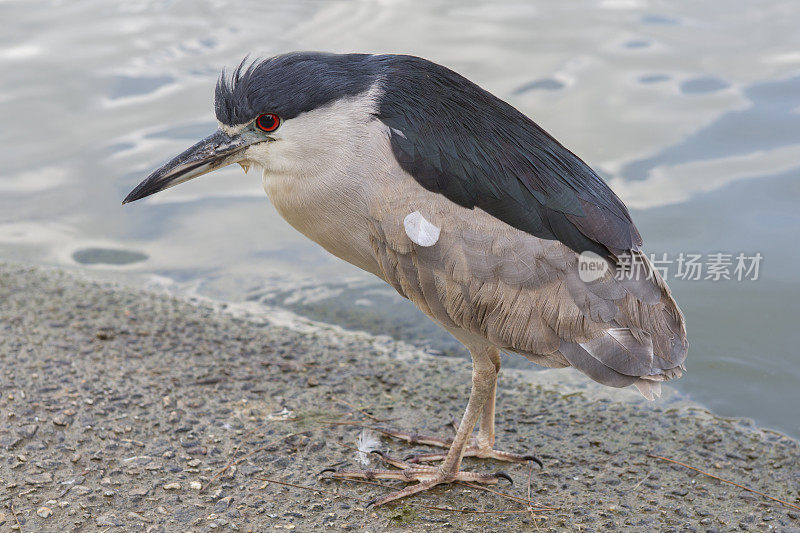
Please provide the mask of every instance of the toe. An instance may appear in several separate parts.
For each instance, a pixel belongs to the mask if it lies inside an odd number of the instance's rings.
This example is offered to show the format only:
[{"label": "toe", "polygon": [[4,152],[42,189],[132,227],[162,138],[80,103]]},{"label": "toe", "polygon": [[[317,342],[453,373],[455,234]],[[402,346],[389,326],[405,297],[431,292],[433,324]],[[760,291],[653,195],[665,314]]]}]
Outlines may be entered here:
[{"label": "toe", "polygon": [[532,461],[536,463],[542,470],[543,468],[543,462],[537,457],[533,455],[524,455],[523,458],[526,461]]},{"label": "toe", "polygon": [[436,485],[448,482],[440,478],[430,479],[416,484],[408,486],[401,490],[383,496],[371,501],[366,507],[377,507],[396,500],[410,496],[417,493],[422,492],[436,486]]},{"label": "toe", "polygon": [[509,474],[503,471],[499,471],[494,474],[497,478],[498,478],[507,480],[510,485],[514,484],[513,480]]}]

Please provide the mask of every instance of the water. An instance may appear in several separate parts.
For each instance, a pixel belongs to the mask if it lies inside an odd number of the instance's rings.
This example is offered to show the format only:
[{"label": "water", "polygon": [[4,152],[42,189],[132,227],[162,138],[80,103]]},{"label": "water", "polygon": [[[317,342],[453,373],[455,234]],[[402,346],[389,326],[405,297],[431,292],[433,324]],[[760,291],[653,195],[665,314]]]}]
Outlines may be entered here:
[{"label": "water", "polygon": [[460,348],[384,285],[316,248],[284,223],[265,199],[258,178],[231,167],[122,209],[120,200],[150,169],[216,128],[212,108],[213,84],[222,66],[235,66],[247,52],[259,56],[300,49],[413,53],[447,64],[522,109],[601,172],[631,208],[648,250],[675,259],[680,252],[763,255],[758,281],[685,281],[669,279],[688,321],[690,340],[689,373],[674,386],[721,415],[752,417],[761,424],[800,437],[799,397],[800,359],[798,244],[800,233],[800,14],[792,1],[701,3],[612,0],[585,2],[494,3],[491,7],[464,1],[235,2],[231,1],[0,1],[0,19],[6,21],[0,39],[0,257],[129,276],[155,275],[207,296],[234,301],[251,300],[280,305],[315,318],[405,338],[448,354]]}]

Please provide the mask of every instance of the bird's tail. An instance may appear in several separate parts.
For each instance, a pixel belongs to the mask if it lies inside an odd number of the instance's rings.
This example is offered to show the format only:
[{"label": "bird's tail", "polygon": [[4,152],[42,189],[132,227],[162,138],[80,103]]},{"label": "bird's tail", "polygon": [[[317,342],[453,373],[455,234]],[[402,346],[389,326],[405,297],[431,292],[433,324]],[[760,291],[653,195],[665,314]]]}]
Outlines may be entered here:
[{"label": "bird's tail", "polygon": [[634,385],[645,398],[652,400],[661,395],[661,382],[680,377],[685,370],[684,364],[688,347],[684,318],[667,285],[647,257],[636,250],[632,256],[633,271],[630,276],[623,276],[621,282],[626,294],[617,301],[618,312],[610,327],[600,336],[585,342],[572,342],[562,341],[559,350],[570,364],[598,382],[614,387]]}]

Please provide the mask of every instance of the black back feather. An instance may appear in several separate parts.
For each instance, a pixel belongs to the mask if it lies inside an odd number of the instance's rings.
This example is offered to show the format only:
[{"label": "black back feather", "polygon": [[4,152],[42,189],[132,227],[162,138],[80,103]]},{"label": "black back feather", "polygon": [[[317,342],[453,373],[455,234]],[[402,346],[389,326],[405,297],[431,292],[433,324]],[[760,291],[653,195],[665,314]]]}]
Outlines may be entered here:
[{"label": "black back feather", "polygon": [[589,250],[610,258],[640,246],[643,242],[624,204],[592,169],[530,119],[505,102],[449,69],[414,56],[377,56],[384,61],[384,93],[380,103],[379,118],[390,127],[392,148],[399,164],[427,189],[444,195],[452,201],[466,208],[478,207],[510,225],[544,239],[557,239],[579,253]]}]

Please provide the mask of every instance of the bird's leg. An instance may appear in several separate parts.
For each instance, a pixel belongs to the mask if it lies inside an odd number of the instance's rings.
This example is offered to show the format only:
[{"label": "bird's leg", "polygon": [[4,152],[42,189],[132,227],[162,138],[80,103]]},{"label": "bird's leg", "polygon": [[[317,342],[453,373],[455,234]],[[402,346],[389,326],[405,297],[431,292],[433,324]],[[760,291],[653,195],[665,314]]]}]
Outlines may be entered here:
[{"label": "bird's leg", "polygon": [[496,384],[497,374],[496,366],[491,359],[490,352],[497,348],[491,347],[486,349],[471,351],[473,361],[472,382],[472,388],[467,407],[452,443],[440,467],[441,472],[453,473],[459,470],[466,446],[483,408]]},{"label": "bird's leg", "polygon": [[[495,437],[495,412],[497,380],[501,365],[500,351],[494,346],[487,350],[487,354],[495,369],[494,379],[492,380],[489,395],[482,408],[481,416],[477,439],[471,439],[464,451],[464,457],[490,458],[497,460],[512,462],[522,462],[532,460],[542,466],[541,461],[533,455],[508,452],[494,449]],[[411,455],[405,459],[413,463],[443,460],[447,454],[437,453]],[[410,435],[415,439],[409,442],[444,447],[448,444],[440,444],[435,438],[417,435]]]},{"label": "bird's leg", "polygon": [[495,378],[492,383],[489,397],[483,406],[477,440],[477,448],[484,451],[492,451],[495,440],[495,410],[496,400],[497,378],[499,374],[501,363],[500,355],[498,349],[494,348],[488,352],[491,361],[495,368]]},{"label": "bird's leg", "polygon": [[[527,454],[518,454],[494,449],[495,439],[495,407],[496,401],[497,379],[495,379],[489,397],[483,407],[480,424],[476,441],[465,452],[465,456],[484,458],[490,458],[498,460],[513,462],[521,462],[531,460],[542,466],[541,461],[533,455]],[[501,362],[499,350],[495,349],[489,354],[496,369],[496,374],[499,374]]]},{"label": "bird's leg", "polygon": [[455,436],[443,461],[438,467],[411,464],[383,457],[386,461],[402,469],[398,470],[343,471],[334,472],[332,477],[345,478],[388,479],[399,479],[409,481],[415,480],[419,483],[382,497],[374,501],[372,505],[379,505],[423,491],[440,484],[458,481],[467,481],[491,484],[496,484],[501,478],[509,479],[508,475],[503,473],[491,474],[480,474],[460,471],[461,462],[471,434],[480,416],[484,405],[488,399],[496,383],[497,369],[489,353],[493,348],[471,350],[473,362],[472,388],[468,404]]}]

